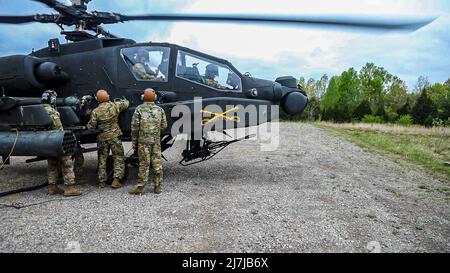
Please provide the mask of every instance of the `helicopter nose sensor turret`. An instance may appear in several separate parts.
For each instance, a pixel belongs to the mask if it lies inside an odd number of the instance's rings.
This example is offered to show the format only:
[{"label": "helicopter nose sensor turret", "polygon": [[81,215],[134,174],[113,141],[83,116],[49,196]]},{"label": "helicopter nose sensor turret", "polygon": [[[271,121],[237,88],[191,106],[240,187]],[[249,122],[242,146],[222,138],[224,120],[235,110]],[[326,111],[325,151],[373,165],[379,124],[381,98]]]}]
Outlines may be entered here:
[{"label": "helicopter nose sensor turret", "polygon": [[303,94],[297,90],[298,91],[292,91],[286,94],[283,98],[280,104],[280,105],[285,112],[290,115],[295,115],[303,112],[306,107],[308,103],[308,97]]},{"label": "helicopter nose sensor turret", "polygon": [[[294,115],[302,113],[308,104],[308,98],[306,94],[297,84],[297,79],[291,76],[278,77],[275,82],[256,78],[251,78],[249,85],[253,87],[246,91],[246,96],[253,99],[270,100],[275,104],[279,104],[282,109],[289,115]],[[244,79],[248,79],[248,77]]]},{"label": "helicopter nose sensor turret", "polygon": [[283,77],[278,77],[275,81],[281,85],[283,89],[283,96],[280,105],[287,114],[291,115],[295,115],[303,112],[306,107],[308,103],[308,98],[303,90],[299,89],[297,83],[297,79],[291,76],[285,76]]}]

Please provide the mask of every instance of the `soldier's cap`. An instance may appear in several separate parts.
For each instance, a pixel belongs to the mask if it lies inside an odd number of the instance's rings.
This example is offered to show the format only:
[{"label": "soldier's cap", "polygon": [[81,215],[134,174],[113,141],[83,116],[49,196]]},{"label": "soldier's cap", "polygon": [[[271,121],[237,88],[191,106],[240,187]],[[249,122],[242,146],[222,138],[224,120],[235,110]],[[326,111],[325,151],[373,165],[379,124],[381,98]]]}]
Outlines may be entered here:
[{"label": "soldier's cap", "polygon": [[156,101],[156,97],[157,97],[155,90],[151,88],[148,88],[144,90],[143,99],[143,101],[148,102],[152,102]]},{"label": "soldier's cap", "polygon": [[99,102],[105,102],[109,101],[110,98],[108,92],[105,90],[98,90],[96,94],[96,100]]}]

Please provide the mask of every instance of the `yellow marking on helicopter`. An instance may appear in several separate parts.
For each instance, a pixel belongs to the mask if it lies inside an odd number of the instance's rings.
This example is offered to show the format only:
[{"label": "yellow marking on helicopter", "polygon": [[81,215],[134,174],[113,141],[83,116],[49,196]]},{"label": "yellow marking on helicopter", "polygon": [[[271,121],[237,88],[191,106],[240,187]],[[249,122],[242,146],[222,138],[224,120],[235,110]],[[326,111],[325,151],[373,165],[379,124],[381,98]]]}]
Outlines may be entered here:
[{"label": "yellow marking on helicopter", "polygon": [[219,118],[221,118],[225,120],[229,120],[237,122],[240,122],[240,118],[239,116],[235,116],[231,117],[227,116],[228,113],[239,110],[239,107],[235,107],[233,108],[228,110],[222,113],[213,112],[202,109],[200,112],[202,113],[206,113],[212,115],[213,117],[209,119],[203,119],[202,121],[202,125],[204,126],[218,119]]}]

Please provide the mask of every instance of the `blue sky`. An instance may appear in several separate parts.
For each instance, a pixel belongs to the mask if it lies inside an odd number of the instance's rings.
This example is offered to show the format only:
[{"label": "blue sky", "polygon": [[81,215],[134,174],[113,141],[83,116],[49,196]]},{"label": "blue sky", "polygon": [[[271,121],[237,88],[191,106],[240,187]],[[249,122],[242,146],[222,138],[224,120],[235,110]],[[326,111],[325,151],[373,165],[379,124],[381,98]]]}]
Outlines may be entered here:
[{"label": "blue sky", "polygon": [[[319,78],[322,74],[335,75],[352,66],[359,70],[366,62],[374,62],[406,81],[409,88],[413,89],[417,78],[421,75],[427,76],[431,82],[443,82],[450,77],[450,0],[399,0],[395,1],[381,0],[280,0],[276,1],[254,0],[188,0],[184,1],[172,0],[157,1],[133,0],[93,0],[89,6],[90,10],[113,11],[126,14],[157,13],[243,13],[266,14],[338,14],[363,15],[376,16],[381,15],[394,16],[440,16],[435,22],[415,32],[403,33],[371,32],[309,28],[254,25],[179,23],[163,23],[133,22],[105,27],[117,35],[131,38],[141,42],[148,41],[166,41],[176,43],[228,59],[242,72],[250,71],[253,76],[274,80],[277,76],[288,75]],[[0,56],[30,52],[33,48],[38,49],[45,46],[49,38],[58,37],[59,29],[56,25],[42,24],[28,24],[18,26],[0,25]],[[51,13],[52,11],[39,3],[27,0],[0,0],[0,14],[22,14]]]}]

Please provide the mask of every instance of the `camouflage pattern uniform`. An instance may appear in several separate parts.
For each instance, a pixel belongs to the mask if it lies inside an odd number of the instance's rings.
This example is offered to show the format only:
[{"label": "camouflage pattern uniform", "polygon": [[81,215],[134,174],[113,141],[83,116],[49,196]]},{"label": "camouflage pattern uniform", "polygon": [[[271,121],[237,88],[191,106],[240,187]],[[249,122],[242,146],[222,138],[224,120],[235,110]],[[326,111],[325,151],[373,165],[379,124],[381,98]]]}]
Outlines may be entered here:
[{"label": "camouflage pattern uniform", "polygon": [[124,150],[121,142],[119,138],[122,134],[121,130],[118,124],[118,117],[121,112],[128,108],[129,104],[128,99],[115,102],[102,102],[97,108],[92,111],[90,120],[86,127],[89,129],[100,129],[101,131],[97,138],[98,152],[98,179],[101,184],[106,182],[107,178],[106,163],[110,149],[114,158],[114,178],[121,179],[123,178],[125,166],[124,161]]},{"label": "camouflage pattern uniform", "polygon": [[132,68],[134,74],[140,79],[148,80],[153,81],[162,81],[163,79],[159,77],[157,77],[157,73],[156,73],[152,71],[150,73],[146,71],[145,67],[143,64],[139,63],[136,63]]},{"label": "camouflage pattern uniform", "polygon": [[[73,164],[72,160],[70,156],[65,156],[61,158],[48,157],[48,167],[47,171],[48,175],[48,181],[50,185],[56,185],[58,180],[60,169],[63,177],[64,183],[67,186],[71,186],[75,184],[75,177],[73,169]],[[43,104],[44,109],[45,109],[52,120],[53,121],[52,125],[50,129],[57,131],[64,131],[61,121],[59,112],[55,109],[49,104]]]},{"label": "camouflage pattern uniform", "polygon": [[138,186],[143,187],[148,183],[150,165],[152,167],[155,177],[155,187],[160,186],[163,176],[163,172],[161,156],[160,132],[166,128],[167,128],[167,122],[164,110],[153,102],[145,102],[136,108],[136,109],[132,119],[132,134],[131,132],[133,146],[138,148],[139,160],[140,164],[139,169],[139,181]]},{"label": "camouflage pattern uniform", "polygon": [[218,83],[218,81],[212,79],[206,78],[205,80],[205,84],[214,88],[220,89],[224,89],[224,87]]}]

